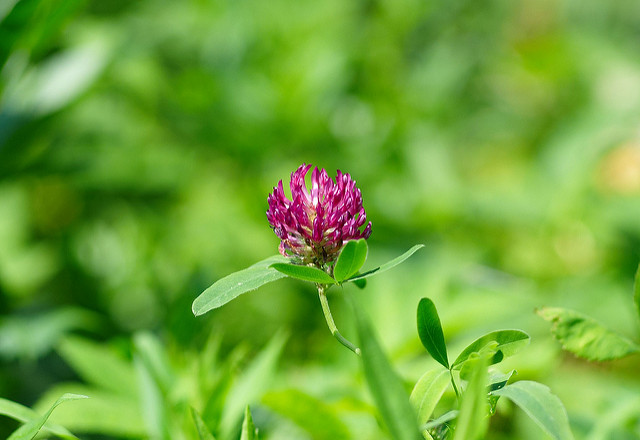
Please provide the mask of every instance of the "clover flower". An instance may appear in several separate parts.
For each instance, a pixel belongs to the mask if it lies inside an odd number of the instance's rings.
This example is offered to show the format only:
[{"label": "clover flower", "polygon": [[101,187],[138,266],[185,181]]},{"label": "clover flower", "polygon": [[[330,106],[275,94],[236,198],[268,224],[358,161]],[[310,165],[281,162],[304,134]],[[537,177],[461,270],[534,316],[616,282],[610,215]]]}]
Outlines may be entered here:
[{"label": "clover flower", "polygon": [[268,197],[269,208],[267,212],[267,218],[276,235],[281,239],[279,250],[282,255],[295,258],[302,264],[322,267],[334,261],[347,241],[368,238],[371,233],[371,221],[366,224],[366,215],[363,205],[361,193],[351,176],[338,170],[335,183],[328,175],[325,169],[314,168],[311,177],[311,191],[307,188],[305,177],[312,165],[302,164],[291,176],[290,185],[292,200],[288,199],[284,193],[282,179]]}]

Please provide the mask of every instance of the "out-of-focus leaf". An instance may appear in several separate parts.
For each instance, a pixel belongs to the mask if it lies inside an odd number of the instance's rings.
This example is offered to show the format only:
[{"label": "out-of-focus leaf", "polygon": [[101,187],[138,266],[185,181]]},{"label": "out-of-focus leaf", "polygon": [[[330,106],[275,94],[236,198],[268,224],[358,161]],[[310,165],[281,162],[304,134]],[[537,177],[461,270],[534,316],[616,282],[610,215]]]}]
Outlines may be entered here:
[{"label": "out-of-focus leaf", "polygon": [[484,438],[488,425],[488,420],[487,416],[489,411],[486,389],[487,373],[487,368],[491,355],[477,355],[475,353],[467,359],[466,364],[471,367],[470,378],[467,387],[462,395],[460,409],[454,435],[453,440],[474,440]]},{"label": "out-of-focus leaf", "polygon": [[89,88],[96,80],[106,65],[110,56],[111,49],[108,40],[95,38],[80,45],[55,54],[27,70],[18,81],[11,83],[4,92],[3,109],[9,112],[42,115],[48,114],[59,110],[70,103]]},{"label": "out-of-focus leaf", "polygon": [[616,436],[616,431],[622,427],[627,426],[633,430],[633,421],[640,417],[640,396],[636,395],[629,395],[622,397],[617,397],[598,417],[588,435],[587,440],[605,440],[621,438]]},{"label": "out-of-focus leaf", "polygon": [[16,316],[4,318],[0,324],[0,356],[11,359],[20,358],[35,359],[45,354],[55,346],[64,335],[75,329],[93,329],[100,318],[94,313],[77,308],[66,307],[53,310],[33,316]]},{"label": "out-of-focus leaf", "polygon": [[247,406],[245,410],[245,414],[242,426],[241,435],[240,440],[257,440],[257,430],[254,425],[251,414],[249,406]]},{"label": "out-of-focus leaf", "polygon": [[212,434],[206,425],[199,413],[191,406],[191,414],[198,434],[199,440],[216,440]]},{"label": "out-of-focus leaf", "polygon": [[449,383],[449,371],[445,369],[437,368],[428,371],[420,378],[414,387],[410,397],[410,401],[415,409],[418,416],[418,423],[423,424],[428,421],[438,402],[447,388]]},{"label": "out-of-focus leaf", "polygon": [[137,395],[137,383],[133,366],[122,357],[118,355],[105,344],[99,344],[89,340],[74,336],[63,339],[58,348],[60,355],[83,379],[90,383],[123,395]]},{"label": "out-of-focus leaf", "polygon": [[402,382],[393,369],[378,342],[363,312],[359,308],[354,307],[358,332],[360,341],[361,354],[365,377],[371,392],[385,422],[393,438],[397,440],[415,440],[421,437],[417,428],[417,423],[414,411],[403,386]]},{"label": "out-of-focus leaf", "polygon": [[640,319],[640,265],[639,265],[635,276],[634,283],[634,301],[636,308],[636,312],[639,319]]},{"label": "out-of-focus leaf", "polygon": [[417,326],[420,339],[423,345],[435,360],[448,369],[449,367],[447,352],[443,332],[438,314],[435,305],[431,299],[427,298],[422,298],[419,303],[417,311]]},{"label": "out-of-focus leaf", "polygon": [[477,339],[464,349],[451,366],[455,369],[460,368],[461,364],[465,362],[471,353],[477,352],[492,341],[497,341],[496,352],[500,351],[503,355],[490,360],[490,364],[498,363],[505,357],[513,355],[523,347],[529,344],[530,340],[530,336],[526,333],[520,330],[498,330],[487,334]]},{"label": "out-of-focus leaf", "polygon": [[355,274],[356,274],[366,261],[368,251],[368,247],[365,239],[348,241],[342,250],[335,264],[333,274],[336,281],[341,282]]},{"label": "out-of-focus leaf", "polygon": [[536,312],[543,318],[552,323],[551,331],[555,338],[561,343],[563,348],[580,357],[590,360],[602,361],[621,358],[630,354],[640,352],[640,347],[628,339],[607,329],[593,319],[576,311],[562,308],[544,307]]},{"label": "out-of-focus leaf", "polygon": [[278,263],[270,265],[271,267],[284,275],[306,281],[323,284],[334,284],[337,282],[331,276],[322,270],[315,267],[298,265],[286,263]]},{"label": "out-of-focus leaf", "polygon": [[159,340],[153,334],[146,332],[141,332],[134,335],[134,344],[136,349],[136,353],[144,364],[147,370],[162,392],[166,395],[172,390],[175,378],[165,352]]},{"label": "out-of-focus leaf", "polygon": [[195,299],[192,306],[192,310],[195,316],[199,316],[213,309],[218,308],[242,294],[256,289],[261,286],[268,283],[285,277],[286,275],[269,266],[275,263],[287,261],[284,257],[277,255],[263,260],[243,270],[231,274],[217,281]]},{"label": "out-of-focus leaf", "polygon": [[[40,417],[35,411],[27,407],[12,401],[6,399],[0,398],[0,414],[14,419],[24,423],[30,422]],[[49,423],[45,423],[40,430],[56,435],[58,437],[66,439],[76,439],[78,438],[65,428],[61,426]]]},{"label": "out-of-focus leaf", "polygon": [[491,394],[495,396],[502,396],[511,400],[517,405],[549,435],[557,440],[572,440],[573,436],[571,432],[566,411],[562,403],[558,397],[552,394],[548,387],[539,383],[531,381],[519,381],[492,392]]},{"label": "out-of-focus leaf", "polygon": [[40,0],[21,1],[17,0],[3,0],[0,4],[0,40],[2,44],[0,48],[0,68],[4,65],[7,58],[18,49],[23,49],[24,43],[28,44],[31,50],[40,51],[49,49],[52,37],[69,18],[82,7],[82,0],[66,0],[55,3],[55,13],[48,13],[52,5],[46,5],[47,2]]},{"label": "out-of-focus leaf", "polygon": [[91,397],[80,404],[60,406],[51,416],[51,422],[67,427],[70,431],[104,435],[108,437],[141,438],[147,436],[147,429],[141,415],[141,404],[137,394],[137,386],[132,391],[136,393],[135,397],[116,393],[79,384],[69,383],[61,383],[56,385],[43,394],[35,406],[36,410],[43,410],[50,406],[60,394],[60,390],[67,390],[77,394],[87,395]]},{"label": "out-of-focus leaf", "polygon": [[134,358],[134,366],[137,372],[139,388],[139,395],[141,412],[147,429],[147,434],[150,438],[159,439],[165,439],[170,438],[170,433],[169,424],[171,420],[165,408],[165,401],[160,387],[151,370],[150,365],[146,362],[137,354]]},{"label": "out-of-focus leaf", "polygon": [[283,390],[285,391],[269,392],[263,397],[262,402],[274,411],[291,420],[307,432],[312,439],[317,440],[350,439],[351,437],[348,429],[336,414],[331,407],[320,400],[307,394],[297,390]]},{"label": "out-of-focus leaf", "polygon": [[22,426],[12,433],[8,440],[31,440],[35,437],[57,407],[61,404],[68,401],[88,398],[89,396],[66,393],[57,399],[44,415]]},{"label": "out-of-focus leaf", "polygon": [[424,246],[423,244],[419,244],[414,246],[406,252],[398,257],[376,268],[350,278],[346,281],[352,281],[365,278],[382,273],[400,264],[406,260],[414,254],[418,250]]},{"label": "out-of-focus leaf", "polygon": [[278,332],[274,336],[261,352],[255,358],[236,382],[232,385],[225,403],[220,422],[220,437],[225,439],[230,438],[239,426],[247,403],[251,403],[257,400],[265,390],[269,380],[271,379],[275,372],[277,363],[287,338],[283,333]]}]

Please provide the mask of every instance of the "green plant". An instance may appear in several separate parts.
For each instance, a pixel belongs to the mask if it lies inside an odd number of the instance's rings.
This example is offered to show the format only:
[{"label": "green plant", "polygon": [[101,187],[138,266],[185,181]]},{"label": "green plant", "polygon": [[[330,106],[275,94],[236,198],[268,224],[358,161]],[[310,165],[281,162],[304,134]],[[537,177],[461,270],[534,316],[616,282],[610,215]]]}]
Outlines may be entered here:
[{"label": "green plant", "polygon": [[[411,395],[411,401],[418,414],[418,418],[425,439],[442,439],[467,440],[484,438],[488,425],[488,418],[495,413],[498,398],[504,397],[514,402],[549,435],[556,440],[573,439],[565,409],[560,400],[544,385],[533,381],[520,381],[508,384],[514,372],[502,373],[491,367],[514,354],[529,343],[530,338],[524,331],[511,329],[494,331],[480,337],[467,346],[452,363],[449,362],[445,339],[435,304],[428,298],[423,298],[418,305],[417,323],[420,340],[429,353],[442,367],[427,371],[416,384]],[[430,418],[450,382],[458,399],[456,407],[435,419]]]}]

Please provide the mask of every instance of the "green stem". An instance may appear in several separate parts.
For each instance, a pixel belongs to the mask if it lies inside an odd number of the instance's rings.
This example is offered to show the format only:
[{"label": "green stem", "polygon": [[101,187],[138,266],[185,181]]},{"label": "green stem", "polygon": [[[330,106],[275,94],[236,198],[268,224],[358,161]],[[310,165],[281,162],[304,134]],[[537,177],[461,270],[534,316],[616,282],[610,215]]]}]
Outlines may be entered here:
[{"label": "green stem", "polygon": [[336,326],[333,319],[329,306],[325,291],[326,286],[321,284],[317,284],[318,291],[321,304],[325,319],[330,330],[332,335],[344,346],[353,352],[357,355],[361,356],[361,350],[341,335]]},{"label": "green stem", "polygon": [[455,382],[452,369],[449,369],[450,374],[451,382],[452,385],[458,400],[459,402],[460,398],[460,395],[456,385]]}]

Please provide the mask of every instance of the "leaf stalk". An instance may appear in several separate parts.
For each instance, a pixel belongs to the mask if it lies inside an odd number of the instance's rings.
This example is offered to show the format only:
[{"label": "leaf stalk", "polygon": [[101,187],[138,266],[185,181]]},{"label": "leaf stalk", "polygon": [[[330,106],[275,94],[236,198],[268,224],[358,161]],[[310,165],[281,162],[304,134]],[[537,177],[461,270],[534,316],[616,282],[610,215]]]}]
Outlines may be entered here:
[{"label": "leaf stalk", "polygon": [[325,291],[328,286],[321,284],[316,284],[317,287],[321,305],[326,322],[332,335],[344,346],[359,356],[361,355],[361,350],[341,335],[336,326],[331,313]]}]

